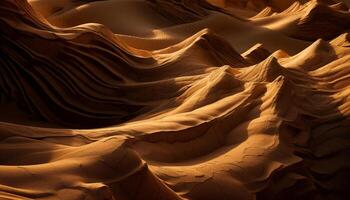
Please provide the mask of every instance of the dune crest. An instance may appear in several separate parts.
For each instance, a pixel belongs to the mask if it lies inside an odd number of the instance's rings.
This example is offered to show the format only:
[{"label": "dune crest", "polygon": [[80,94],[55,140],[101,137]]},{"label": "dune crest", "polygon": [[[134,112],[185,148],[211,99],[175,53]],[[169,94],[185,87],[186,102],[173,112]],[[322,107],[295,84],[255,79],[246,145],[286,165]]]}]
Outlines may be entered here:
[{"label": "dune crest", "polygon": [[349,170],[350,90],[350,14],[346,4],[333,1],[298,1],[188,0],[91,0],[87,1],[1,0],[0,5],[0,119],[0,199],[46,200],[53,199],[76,200],[84,199],[133,200],[219,200],[347,199],[349,188]]}]

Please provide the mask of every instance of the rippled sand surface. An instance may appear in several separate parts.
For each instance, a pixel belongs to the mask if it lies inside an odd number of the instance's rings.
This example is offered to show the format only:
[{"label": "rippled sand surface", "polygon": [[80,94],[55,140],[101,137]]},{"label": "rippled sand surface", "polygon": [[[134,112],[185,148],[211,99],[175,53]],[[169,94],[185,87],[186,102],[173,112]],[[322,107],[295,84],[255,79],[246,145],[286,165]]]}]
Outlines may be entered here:
[{"label": "rippled sand surface", "polygon": [[0,199],[9,200],[264,200],[348,200],[350,195],[350,24],[349,1],[315,0],[207,0],[0,0]]}]

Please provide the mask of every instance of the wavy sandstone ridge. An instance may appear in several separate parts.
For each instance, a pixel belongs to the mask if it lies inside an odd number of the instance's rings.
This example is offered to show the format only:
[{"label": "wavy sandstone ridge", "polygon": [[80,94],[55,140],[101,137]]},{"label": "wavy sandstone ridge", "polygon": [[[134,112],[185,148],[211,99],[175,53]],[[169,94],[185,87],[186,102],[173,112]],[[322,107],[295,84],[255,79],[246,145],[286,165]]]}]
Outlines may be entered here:
[{"label": "wavy sandstone ridge", "polygon": [[349,162],[350,142],[348,134],[350,127],[350,14],[346,4],[329,1],[262,1],[112,0],[96,1],[1,0],[0,8],[0,199],[55,199],[74,200],[87,199],[134,200],[178,200],[182,199],[205,200],[227,200],[332,199],[337,200],[348,199],[350,186]]}]

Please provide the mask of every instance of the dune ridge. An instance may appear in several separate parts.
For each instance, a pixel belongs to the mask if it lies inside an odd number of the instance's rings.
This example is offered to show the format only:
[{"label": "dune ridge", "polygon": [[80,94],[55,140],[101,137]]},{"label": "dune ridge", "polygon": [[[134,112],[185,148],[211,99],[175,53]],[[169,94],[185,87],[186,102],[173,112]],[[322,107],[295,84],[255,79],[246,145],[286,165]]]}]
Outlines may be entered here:
[{"label": "dune ridge", "polygon": [[[349,169],[350,89],[350,14],[346,4],[333,1],[246,1],[128,0],[85,1],[1,0],[0,5],[0,111],[0,199],[46,200],[53,199],[76,200],[84,199],[135,200],[217,200],[230,200],[329,199],[340,200],[349,198]],[[130,16],[129,22],[102,12],[114,8],[117,16]]]}]

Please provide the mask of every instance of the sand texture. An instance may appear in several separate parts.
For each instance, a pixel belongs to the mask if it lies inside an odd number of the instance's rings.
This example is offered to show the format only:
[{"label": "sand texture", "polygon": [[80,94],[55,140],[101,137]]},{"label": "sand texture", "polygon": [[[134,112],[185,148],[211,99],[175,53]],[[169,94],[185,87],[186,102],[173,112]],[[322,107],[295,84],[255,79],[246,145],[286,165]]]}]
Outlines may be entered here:
[{"label": "sand texture", "polygon": [[0,0],[0,200],[290,200],[348,200],[350,196],[350,23],[349,1],[313,0],[71,0]]}]

